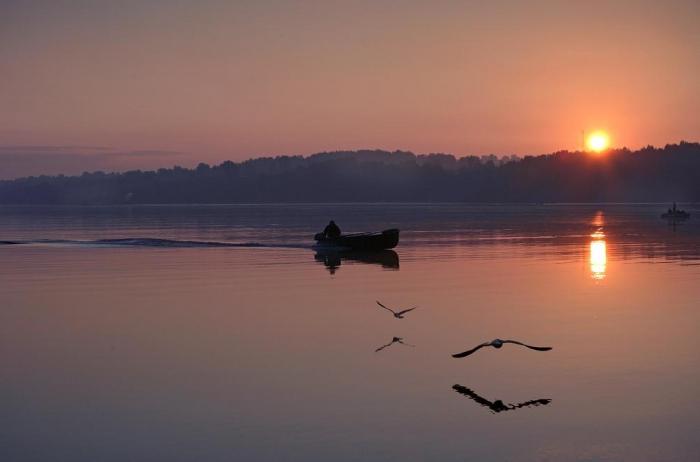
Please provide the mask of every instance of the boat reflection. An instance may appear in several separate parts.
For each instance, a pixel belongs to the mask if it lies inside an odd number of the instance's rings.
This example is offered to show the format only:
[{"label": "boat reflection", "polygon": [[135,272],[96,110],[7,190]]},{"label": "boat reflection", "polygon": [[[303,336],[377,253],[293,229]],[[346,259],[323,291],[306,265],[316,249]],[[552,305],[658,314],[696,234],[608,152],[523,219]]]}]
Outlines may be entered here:
[{"label": "boat reflection", "polygon": [[382,268],[399,270],[399,257],[397,253],[392,250],[372,251],[362,251],[323,249],[319,249],[314,257],[316,261],[322,263],[328,270],[333,275],[341,265],[343,261],[357,262],[361,263],[381,265]]}]

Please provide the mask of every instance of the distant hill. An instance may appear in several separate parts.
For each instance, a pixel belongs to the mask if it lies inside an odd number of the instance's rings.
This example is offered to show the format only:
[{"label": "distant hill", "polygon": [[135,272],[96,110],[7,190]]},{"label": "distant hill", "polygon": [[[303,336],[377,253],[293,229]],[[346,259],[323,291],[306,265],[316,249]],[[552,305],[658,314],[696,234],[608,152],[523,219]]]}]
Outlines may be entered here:
[{"label": "distant hill", "polygon": [[499,158],[491,156],[457,158],[447,154],[415,155],[409,152],[365,151],[319,153],[308,157],[290,156],[254,159],[239,163],[228,161],[216,166],[201,164],[192,170],[178,167],[153,171],[132,171],[121,173],[85,173],[79,176],[43,176],[0,181],[0,204],[114,204],[303,202],[453,201],[460,202],[603,202],[700,201],[700,143],[681,142],[660,148],[647,147],[638,151],[614,150],[598,155],[582,152],[559,152],[547,155]]}]

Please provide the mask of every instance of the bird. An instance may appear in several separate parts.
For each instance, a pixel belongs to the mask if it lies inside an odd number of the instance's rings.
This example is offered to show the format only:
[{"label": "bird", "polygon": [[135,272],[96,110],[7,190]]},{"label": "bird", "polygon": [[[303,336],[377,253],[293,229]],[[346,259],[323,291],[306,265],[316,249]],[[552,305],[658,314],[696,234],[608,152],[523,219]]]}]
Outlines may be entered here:
[{"label": "bird", "polygon": [[456,383],[452,388],[457,392],[471,399],[482,406],[489,408],[491,412],[496,413],[513,410],[525,407],[545,405],[549,404],[553,400],[549,399],[541,399],[531,400],[516,404],[511,404],[513,403],[506,404],[501,400],[490,401],[480,396],[472,390]]},{"label": "bird", "polygon": [[387,307],[378,301],[375,302],[381,307],[391,312],[395,318],[399,319],[403,319],[404,317],[403,315],[417,308],[417,306],[411,307],[411,308],[400,311],[397,312]]},{"label": "bird", "polygon": [[540,347],[528,345],[524,343],[518,341],[512,340],[507,340],[495,339],[490,342],[485,342],[479,345],[472,349],[459,353],[451,355],[455,358],[463,358],[472,354],[482,348],[487,346],[491,346],[498,349],[502,347],[506,343],[511,343],[527,347],[527,348],[539,351],[547,351],[552,349],[552,347]]},{"label": "bird", "polygon": [[408,346],[414,347],[416,345],[408,344],[404,342],[403,343],[403,338],[397,337],[393,337],[393,339],[388,343],[376,349],[375,352],[378,352],[389,346],[393,345],[395,343],[399,343],[403,345]]}]

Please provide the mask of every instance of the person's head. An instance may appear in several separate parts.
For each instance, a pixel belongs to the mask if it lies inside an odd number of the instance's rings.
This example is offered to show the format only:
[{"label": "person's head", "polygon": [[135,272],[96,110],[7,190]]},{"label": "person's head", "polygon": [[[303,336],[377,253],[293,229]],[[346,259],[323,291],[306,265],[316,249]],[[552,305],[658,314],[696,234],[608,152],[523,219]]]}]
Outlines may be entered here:
[{"label": "person's head", "polygon": [[335,225],[335,223],[332,219],[329,223],[331,225]]}]

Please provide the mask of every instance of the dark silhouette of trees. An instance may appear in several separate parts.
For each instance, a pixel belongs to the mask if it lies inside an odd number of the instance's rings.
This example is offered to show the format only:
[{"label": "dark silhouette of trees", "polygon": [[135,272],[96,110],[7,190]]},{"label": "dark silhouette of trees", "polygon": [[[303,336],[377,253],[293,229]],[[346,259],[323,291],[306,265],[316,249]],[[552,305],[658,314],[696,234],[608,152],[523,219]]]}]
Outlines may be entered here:
[{"label": "dark silhouette of trees", "polygon": [[487,202],[599,202],[700,201],[700,143],[681,142],[661,148],[647,147],[634,152],[624,148],[598,155],[582,152],[558,152],[548,155],[498,158],[494,156],[456,158],[447,154],[415,155],[409,152],[365,151],[324,152],[307,157],[287,156],[253,159],[238,163],[229,161],[213,166],[201,163],[194,169],[176,167],[154,171],[130,171],[122,173],[86,172],[79,176],[42,176],[0,181],[0,204],[86,204],[183,203],[423,201]]}]

